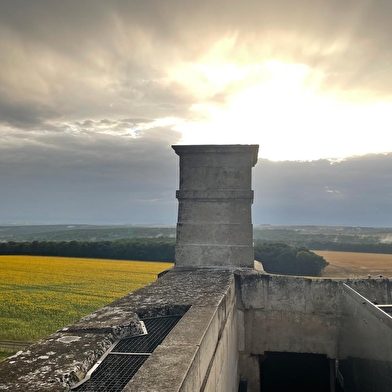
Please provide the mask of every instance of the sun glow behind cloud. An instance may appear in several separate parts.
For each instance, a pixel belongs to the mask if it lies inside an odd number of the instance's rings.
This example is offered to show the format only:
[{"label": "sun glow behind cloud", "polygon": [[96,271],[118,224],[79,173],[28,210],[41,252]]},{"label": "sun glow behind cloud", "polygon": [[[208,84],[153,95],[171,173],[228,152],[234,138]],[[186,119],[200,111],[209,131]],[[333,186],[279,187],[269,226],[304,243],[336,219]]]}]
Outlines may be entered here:
[{"label": "sun glow behind cloud", "polygon": [[384,152],[392,150],[392,120],[390,115],[392,108],[392,102],[362,102],[356,97],[347,98],[341,91],[328,89],[324,84],[324,74],[319,70],[311,68],[304,64],[291,64],[275,60],[269,60],[259,64],[249,65],[235,65],[234,63],[190,64],[187,69],[184,65],[174,77],[181,83],[186,83],[199,102],[191,107],[191,115],[188,121],[177,124],[174,128],[182,132],[182,144],[260,143],[260,156],[273,160],[311,160],[323,158],[338,158],[375,152]]}]

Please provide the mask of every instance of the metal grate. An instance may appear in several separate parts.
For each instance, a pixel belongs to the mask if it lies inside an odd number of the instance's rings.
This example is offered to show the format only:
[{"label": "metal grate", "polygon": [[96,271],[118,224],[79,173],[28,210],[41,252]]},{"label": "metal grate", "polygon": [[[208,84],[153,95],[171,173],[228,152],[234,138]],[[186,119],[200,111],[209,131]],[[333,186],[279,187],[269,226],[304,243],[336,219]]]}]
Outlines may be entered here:
[{"label": "metal grate", "polygon": [[148,355],[123,355],[109,354],[95,371],[89,380],[88,380],[75,390],[86,392],[95,392],[99,391],[112,392],[122,391],[125,386],[147,359]]},{"label": "metal grate", "polygon": [[80,392],[94,392],[98,391],[107,392],[120,392],[136,373],[154,350],[164,339],[182,317],[183,316],[169,316],[141,319],[145,324],[148,334],[122,339],[112,346],[109,352],[105,353],[101,360],[94,370],[89,372],[87,377],[80,383],[75,386],[72,390]]},{"label": "metal grate", "polygon": [[112,350],[112,352],[130,353],[152,353],[155,348],[160,344],[179,320],[182,316],[167,316],[165,317],[151,318],[142,320],[145,324],[148,333],[145,335],[127,338],[121,340],[116,344]]}]

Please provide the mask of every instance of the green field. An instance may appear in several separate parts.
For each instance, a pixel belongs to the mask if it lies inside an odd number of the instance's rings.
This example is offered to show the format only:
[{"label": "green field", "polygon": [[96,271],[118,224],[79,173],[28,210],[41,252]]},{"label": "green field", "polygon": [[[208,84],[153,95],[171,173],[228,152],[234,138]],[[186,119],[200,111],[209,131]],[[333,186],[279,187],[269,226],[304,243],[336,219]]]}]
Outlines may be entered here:
[{"label": "green field", "polygon": [[120,297],[145,285],[155,280],[159,272],[171,267],[172,263],[146,262],[56,257],[22,256],[0,256],[0,341],[22,341],[31,342],[44,337]]}]

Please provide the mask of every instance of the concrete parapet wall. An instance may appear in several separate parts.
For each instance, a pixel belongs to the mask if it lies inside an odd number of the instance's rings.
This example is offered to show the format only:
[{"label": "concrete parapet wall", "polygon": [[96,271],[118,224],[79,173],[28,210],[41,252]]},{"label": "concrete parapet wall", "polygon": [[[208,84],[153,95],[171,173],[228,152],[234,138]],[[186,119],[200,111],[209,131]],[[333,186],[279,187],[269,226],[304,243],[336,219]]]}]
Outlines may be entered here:
[{"label": "concrete parapet wall", "polygon": [[379,278],[357,279],[348,279],[344,281],[347,285],[372,302],[380,304],[392,304],[392,285],[389,279],[381,277]]},{"label": "concrete parapet wall", "polygon": [[[183,392],[208,391],[215,392],[236,391],[238,387],[238,359],[235,298],[234,279],[226,287],[226,291],[221,295],[219,303],[208,306],[193,305],[180,321],[173,331],[158,348],[129,383],[123,391],[142,392],[166,392],[179,391]],[[201,281],[197,283],[203,286],[208,282]],[[218,273],[211,271],[213,275]]]},{"label": "concrete parapet wall", "polygon": [[244,313],[244,331],[245,339],[244,352],[256,354],[262,354],[266,351],[324,354],[331,358],[337,358],[340,332],[340,324],[342,311],[343,285],[346,283],[372,300],[376,301],[380,304],[387,303],[390,297],[390,284],[388,279],[337,279],[305,278],[262,274],[255,271],[244,271],[236,278],[240,280],[241,291],[239,300],[240,308]]},{"label": "concrete parapet wall", "polygon": [[[360,392],[371,391],[386,392],[391,390],[392,380],[392,317],[380,309],[366,298],[345,284],[343,288],[342,313],[339,358],[339,367],[345,391],[350,392]],[[380,296],[383,285],[381,283],[377,291]],[[354,286],[362,285],[366,283],[358,281]],[[369,291],[369,285],[365,288]]]},{"label": "concrete parapet wall", "polygon": [[238,356],[239,358],[238,343],[237,339],[238,333],[237,311],[234,305],[230,310],[227,316],[227,320],[224,328],[222,331],[221,338],[211,361],[209,371],[205,378],[205,382],[203,392],[238,392],[239,377]]},{"label": "concrete parapet wall", "polygon": [[[355,308],[348,304],[347,292],[352,292],[355,298],[364,298],[346,285],[354,288],[372,300],[382,304],[390,303],[390,283],[388,279],[336,279],[305,278],[262,274],[255,271],[243,271],[236,275],[238,291],[239,333],[238,344],[240,352],[239,363],[240,374],[248,379],[248,392],[260,391],[259,366],[260,356],[270,352],[289,353],[323,354],[332,359],[342,356],[342,347],[346,353],[350,351],[350,341],[355,346],[361,335],[362,342],[369,339],[362,359],[344,360],[342,371],[347,377],[346,382],[350,385],[354,379],[361,380],[362,386],[356,385],[346,391],[387,391],[391,384],[391,361],[373,361],[365,360],[368,351],[378,352],[378,347],[387,342],[381,353],[385,353],[385,357],[391,354],[392,329],[389,322],[384,322],[390,317],[368,301],[369,306],[379,317],[382,312],[384,325],[379,327],[380,321],[370,320],[368,315],[362,319],[362,313],[354,309],[364,304],[357,304]],[[384,376],[380,377],[384,386],[380,389],[371,389],[372,378],[387,374],[388,385]],[[367,327],[367,323],[371,324],[372,338],[368,337],[363,329]],[[366,363],[373,368],[371,372],[366,371]],[[350,310],[359,313],[353,318]],[[378,344],[371,345],[374,339]]]},{"label": "concrete parapet wall", "polygon": [[337,358],[341,308],[341,284],[337,281],[322,279],[313,279],[265,275],[255,272],[243,272],[237,277],[241,282],[240,308],[244,313],[244,324],[243,328],[244,338],[243,352],[249,354],[263,354],[268,351],[325,354],[331,358]]}]

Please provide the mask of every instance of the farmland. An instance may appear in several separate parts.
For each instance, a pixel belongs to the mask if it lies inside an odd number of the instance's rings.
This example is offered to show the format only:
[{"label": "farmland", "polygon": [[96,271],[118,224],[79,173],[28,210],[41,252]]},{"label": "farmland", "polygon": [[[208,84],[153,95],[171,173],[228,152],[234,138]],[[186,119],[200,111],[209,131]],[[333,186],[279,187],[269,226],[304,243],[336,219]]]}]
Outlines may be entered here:
[{"label": "farmland", "polygon": [[[77,258],[31,256],[0,256],[0,341],[9,341],[30,342],[41,338],[74,321],[114,300],[155,280],[158,273],[173,266],[169,263]],[[315,253],[324,257],[330,263],[323,272],[323,277],[364,277],[369,275],[376,277],[380,275],[392,278],[392,255],[383,254],[327,251],[315,251]],[[0,359],[8,354],[0,352]]]},{"label": "farmland", "polygon": [[326,267],[323,273],[323,277],[364,277],[369,275],[375,277],[381,275],[392,278],[392,254],[386,254],[363,253],[349,252],[325,251],[314,251],[315,253],[324,257],[329,262],[329,266]]},{"label": "farmland", "polygon": [[37,340],[45,336],[118,298],[155,280],[158,273],[173,266],[169,263],[91,259],[56,257],[24,256],[0,256],[0,341],[32,341]]}]

